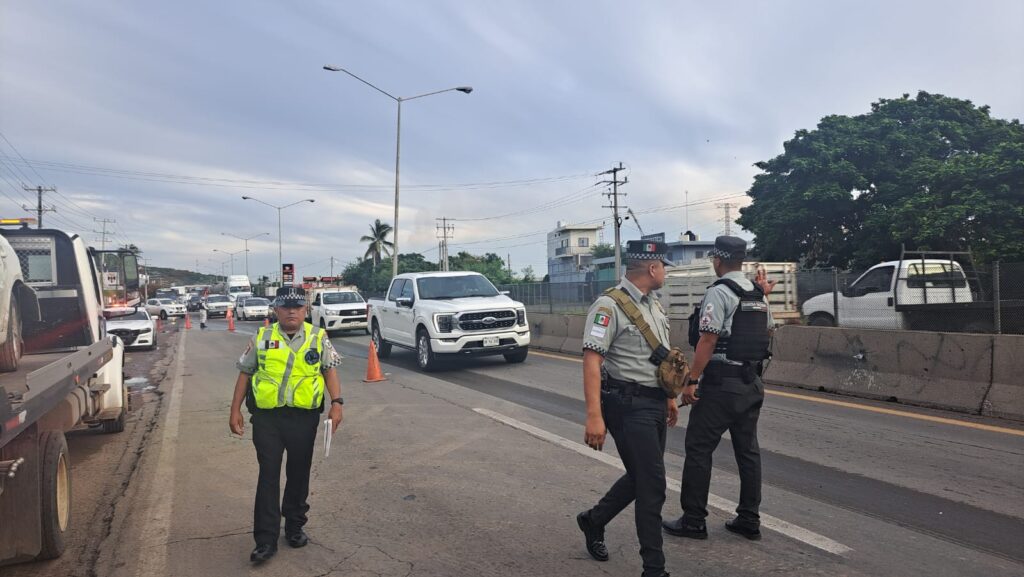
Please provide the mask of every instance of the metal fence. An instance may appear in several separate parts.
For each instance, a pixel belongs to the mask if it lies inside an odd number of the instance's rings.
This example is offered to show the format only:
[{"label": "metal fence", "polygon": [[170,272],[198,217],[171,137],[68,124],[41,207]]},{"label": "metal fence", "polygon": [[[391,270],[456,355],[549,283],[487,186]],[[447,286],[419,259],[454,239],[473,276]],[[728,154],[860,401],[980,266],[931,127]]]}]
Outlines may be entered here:
[{"label": "metal fence", "polygon": [[[801,269],[779,275],[780,284],[771,298],[773,314],[779,322],[889,330],[913,330],[1013,334],[1024,334],[1024,263],[995,263],[982,267],[973,267],[966,263],[960,268],[933,262],[921,263],[905,261],[901,271],[874,268],[867,271],[841,271],[830,269]],[[525,283],[498,286],[512,298],[525,304],[528,312],[584,314],[595,299],[606,289],[615,285],[610,281],[573,283]],[[692,287],[678,288],[685,279],[672,278],[671,274],[661,295],[673,323],[687,318],[695,305]],[[705,286],[711,283],[713,276],[699,281]]]}]

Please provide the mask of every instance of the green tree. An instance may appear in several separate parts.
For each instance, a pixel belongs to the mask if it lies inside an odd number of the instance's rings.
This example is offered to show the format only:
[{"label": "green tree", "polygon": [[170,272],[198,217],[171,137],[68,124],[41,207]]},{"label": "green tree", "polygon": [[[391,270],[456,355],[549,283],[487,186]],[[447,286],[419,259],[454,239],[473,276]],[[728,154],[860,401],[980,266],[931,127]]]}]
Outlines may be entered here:
[{"label": "green tree", "polygon": [[600,243],[593,246],[591,250],[592,257],[596,259],[601,258],[613,257],[615,253],[613,245],[608,243]]},{"label": "green tree", "polygon": [[[381,259],[380,266],[375,266],[371,259],[365,259],[352,262],[347,265],[341,273],[346,283],[357,286],[361,292],[371,295],[384,294],[391,282],[391,257]],[[399,273],[432,271],[437,269],[436,264],[427,261],[422,254],[415,253],[399,254]]]},{"label": "green tree", "polygon": [[754,165],[761,170],[747,193],[754,201],[742,210],[738,223],[756,235],[756,251],[765,260],[800,261],[807,265],[864,266],[898,256],[901,244],[915,250],[971,250],[979,261],[1024,260],[1024,140],[1024,131],[1019,120],[992,119],[987,106],[977,107],[969,101],[923,92],[873,103],[869,113],[853,117],[836,115],[823,118],[814,131],[800,130],[784,146],[784,154]]},{"label": "green tree", "polygon": [[390,250],[394,245],[392,242],[387,240],[387,236],[392,232],[392,226],[386,223],[382,223],[380,219],[376,219],[372,225],[370,225],[371,234],[362,236],[359,241],[369,243],[365,254],[364,259],[372,260],[372,268],[374,268],[381,262],[382,255],[386,255],[390,256]]},{"label": "green tree", "polygon": [[493,284],[509,284],[512,280],[511,276],[505,265],[504,259],[494,253],[487,253],[482,256],[473,255],[462,251],[454,256],[449,256],[449,269],[453,271],[472,271],[481,273],[489,279]]}]

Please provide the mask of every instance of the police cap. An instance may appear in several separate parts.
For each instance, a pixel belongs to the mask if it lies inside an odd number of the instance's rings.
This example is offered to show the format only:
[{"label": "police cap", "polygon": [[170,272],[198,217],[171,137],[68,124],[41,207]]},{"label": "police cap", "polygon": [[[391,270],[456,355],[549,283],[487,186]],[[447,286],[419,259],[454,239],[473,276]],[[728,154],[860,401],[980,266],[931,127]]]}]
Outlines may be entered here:
[{"label": "police cap", "polygon": [[667,243],[644,240],[633,240],[627,242],[626,253],[627,260],[659,260],[667,266],[674,266],[674,263],[667,259],[668,247]]},{"label": "police cap", "polygon": [[714,248],[709,252],[709,256],[719,258],[723,260],[743,260],[746,256],[747,244],[745,240],[732,236],[718,236],[715,240]]},{"label": "police cap", "polygon": [[294,308],[306,306],[306,298],[305,291],[302,287],[286,286],[277,289],[276,296],[273,303],[274,307]]}]

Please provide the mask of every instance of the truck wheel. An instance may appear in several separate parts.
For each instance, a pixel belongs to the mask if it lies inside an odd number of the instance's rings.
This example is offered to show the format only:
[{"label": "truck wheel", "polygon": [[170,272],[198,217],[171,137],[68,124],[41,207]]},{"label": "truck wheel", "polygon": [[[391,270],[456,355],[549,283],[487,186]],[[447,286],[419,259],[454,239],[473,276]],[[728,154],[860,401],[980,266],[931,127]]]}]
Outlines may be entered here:
[{"label": "truck wheel", "polygon": [[65,548],[65,534],[70,525],[71,505],[71,490],[70,463],[66,441],[62,431],[47,431],[42,433],[40,441],[41,452],[41,500],[42,546],[37,559],[42,560],[54,559],[62,554]]},{"label": "truck wheel", "polygon": [[429,335],[426,330],[420,329],[417,333],[417,344],[416,348],[417,356],[417,362],[420,369],[429,372],[434,370],[437,366],[437,359],[431,348]]},{"label": "truck wheel", "polygon": [[374,320],[372,326],[371,339],[373,342],[379,358],[387,358],[390,356],[392,347],[391,344],[386,342],[381,336],[379,326],[376,320]]},{"label": "truck wheel", "polygon": [[810,326],[814,326],[835,327],[836,325],[834,318],[830,315],[826,313],[813,313],[806,323]]},{"label": "truck wheel", "polygon": [[9,319],[7,331],[6,340],[0,347],[0,372],[11,372],[17,370],[22,351],[22,329],[20,315],[13,296],[10,305]]},{"label": "truck wheel", "polygon": [[103,421],[101,423],[101,431],[105,434],[110,434],[123,432],[125,430],[127,410],[122,409],[121,414],[116,419]]},{"label": "truck wheel", "polygon": [[525,361],[528,355],[528,347],[522,347],[510,353],[507,353],[503,355],[507,363],[512,364],[521,363]]}]

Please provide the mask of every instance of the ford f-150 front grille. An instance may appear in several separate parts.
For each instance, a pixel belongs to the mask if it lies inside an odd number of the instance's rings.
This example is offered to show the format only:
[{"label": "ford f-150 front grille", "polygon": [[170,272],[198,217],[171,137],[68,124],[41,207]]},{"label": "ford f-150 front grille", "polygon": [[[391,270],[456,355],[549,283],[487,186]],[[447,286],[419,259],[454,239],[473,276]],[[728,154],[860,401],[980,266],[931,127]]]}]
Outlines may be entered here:
[{"label": "ford f-150 front grille", "polygon": [[499,310],[495,311],[469,312],[460,314],[457,318],[459,328],[463,331],[475,331],[500,329],[513,327],[516,323],[517,316],[515,311],[511,310]]}]

